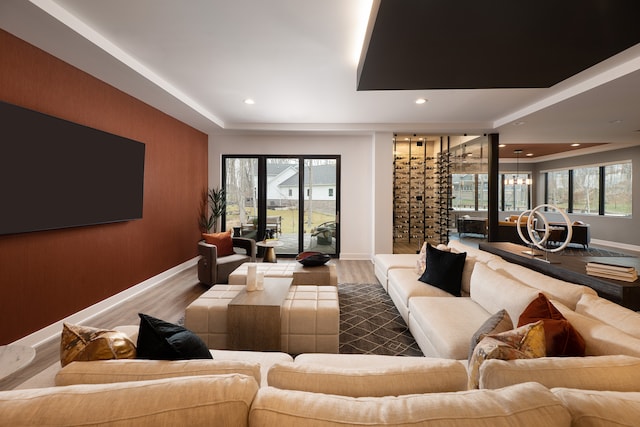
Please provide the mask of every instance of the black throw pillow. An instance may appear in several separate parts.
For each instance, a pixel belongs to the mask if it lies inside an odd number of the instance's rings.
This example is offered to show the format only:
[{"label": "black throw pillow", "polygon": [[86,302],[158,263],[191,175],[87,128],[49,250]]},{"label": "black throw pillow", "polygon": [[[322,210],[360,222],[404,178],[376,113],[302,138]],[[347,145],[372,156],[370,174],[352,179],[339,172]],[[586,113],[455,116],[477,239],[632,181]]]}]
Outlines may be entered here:
[{"label": "black throw pillow", "polygon": [[425,283],[439,288],[456,296],[461,296],[461,279],[466,257],[466,252],[460,253],[455,253],[439,250],[427,243],[426,254],[426,268],[419,280]]},{"label": "black throw pillow", "polygon": [[195,334],[184,327],[164,321],[142,313],[138,313],[141,320],[137,342],[137,358],[142,359],[165,360],[206,359],[212,359],[212,356],[203,340]]}]

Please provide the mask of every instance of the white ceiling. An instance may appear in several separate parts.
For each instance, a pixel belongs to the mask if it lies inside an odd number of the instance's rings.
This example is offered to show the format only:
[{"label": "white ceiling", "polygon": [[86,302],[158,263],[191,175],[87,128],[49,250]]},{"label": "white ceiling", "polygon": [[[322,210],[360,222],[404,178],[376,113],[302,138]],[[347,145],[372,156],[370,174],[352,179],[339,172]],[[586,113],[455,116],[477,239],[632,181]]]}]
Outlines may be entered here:
[{"label": "white ceiling", "polygon": [[[406,132],[433,134],[470,134],[498,132],[502,143],[605,142],[624,146],[640,144],[640,44],[549,89],[421,90],[356,92],[357,61],[372,0],[108,0],[3,0],[0,4],[0,27],[72,64],[207,133],[259,131]],[[413,103],[420,96],[429,100],[423,106]],[[245,98],[255,99],[255,106],[242,103]],[[405,62],[397,67],[411,66],[411,57]],[[487,66],[483,64],[469,64],[470,68]]]}]

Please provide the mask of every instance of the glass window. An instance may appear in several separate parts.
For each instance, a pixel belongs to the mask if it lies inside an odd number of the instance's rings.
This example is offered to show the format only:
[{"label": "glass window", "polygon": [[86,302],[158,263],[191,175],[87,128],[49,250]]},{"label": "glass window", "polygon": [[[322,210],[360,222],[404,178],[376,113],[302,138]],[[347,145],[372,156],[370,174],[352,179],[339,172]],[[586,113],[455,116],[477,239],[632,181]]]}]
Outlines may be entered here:
[{"label": "glass window", "polygon": [[547,172],[547,203],[548,203],[565,210],[569,208],[568,204],[569,198],[569,170],[564,170],[562,171],[553,171]]},{"label": "glass window", "polygon": [[604,187],[604,195],[605,215],[630,216],[632,213],[632,165],[630,161],[625,163],[610,165],[604,167]]},{"label": "glass window", "polygon": [[[530,209],[530,199],[529,195],[530,191],[530,184],[531,180],[528,173],[524,173],[512,174],[506,173],[504,181],[499,184],[500,186],[504,186],[504,211],[522,211]],[[500,196],[501,197],[503,193],[502,188],[499,188]]]},{"label": "glass window", "polygon": [[452,197],[453,195],[452,206],[454,209],[465,210],[475,210],[475,174],[451,174],[452,184]]},{"label": "glass window", "polygon": [[573,170],[573,203],[572,212],[576,213],[595,214],[599,214],[599,167],[584,167]]},{"label": "glass window", "polygon": [[477,174],[478,188],[478,210],[488,210],[488,193],[489,195],[488,188],[488,174]]}]

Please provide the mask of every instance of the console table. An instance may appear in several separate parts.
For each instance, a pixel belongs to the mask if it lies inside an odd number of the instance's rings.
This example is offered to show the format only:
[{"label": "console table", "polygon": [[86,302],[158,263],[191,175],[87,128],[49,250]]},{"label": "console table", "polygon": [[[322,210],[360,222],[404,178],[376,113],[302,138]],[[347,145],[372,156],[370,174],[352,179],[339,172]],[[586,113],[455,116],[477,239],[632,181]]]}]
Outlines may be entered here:
[{"label": "console table", "polygon": [[545,255],[534,258],[530,255],[523,254],[530,249],[525,246],[507,242],[490,242],[479,244],[479,249],[498,255],[507,261],[512,262],[561,280],[591,287],[602,297],[635,311],[640,310],[640,281],[628,282],[587,275],[585,265],[589,262],[597,262],[633,266],[640,272],[640,259],[636,257],[604,257],[582,256],[564,256],[558,253],[550,253],[546,255],[550,262],[546,262],[542,259]]}]

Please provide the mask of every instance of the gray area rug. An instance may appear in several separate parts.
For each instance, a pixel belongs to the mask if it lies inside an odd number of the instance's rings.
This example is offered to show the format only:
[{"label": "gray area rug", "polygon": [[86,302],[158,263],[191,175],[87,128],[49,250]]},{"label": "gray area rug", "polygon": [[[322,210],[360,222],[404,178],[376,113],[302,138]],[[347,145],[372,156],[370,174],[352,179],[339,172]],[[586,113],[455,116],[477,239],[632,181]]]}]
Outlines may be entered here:
[{"label": "gray area rug", "polygon": [[411,356],[423,356],[421,351],[389,296],[379,283],[373,284],[339,284],[338,288],[340,307],[340,340],[339,353],[344,354],[369,354]]}]

